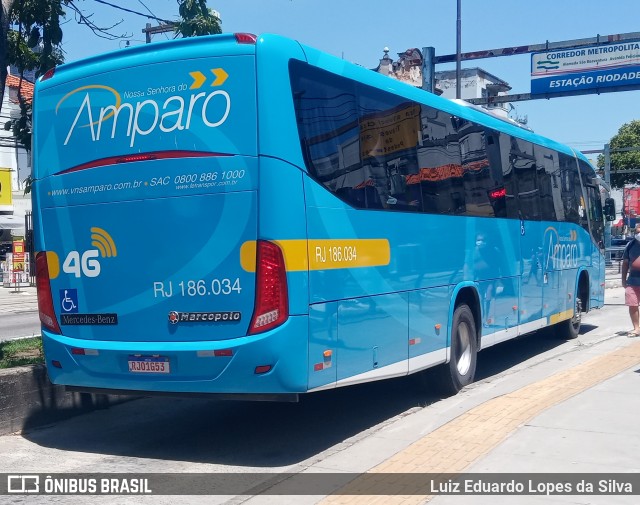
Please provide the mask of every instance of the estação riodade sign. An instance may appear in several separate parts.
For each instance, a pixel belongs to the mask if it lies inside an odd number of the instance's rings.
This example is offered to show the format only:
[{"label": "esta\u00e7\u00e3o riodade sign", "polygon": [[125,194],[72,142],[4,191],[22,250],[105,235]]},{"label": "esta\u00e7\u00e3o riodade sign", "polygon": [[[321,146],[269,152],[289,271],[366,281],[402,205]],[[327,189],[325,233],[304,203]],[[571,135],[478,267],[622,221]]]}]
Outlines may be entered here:
[{"label": "esta\u00e7\u00e3o riodade sign", "polygon": [[625,42],[627,43],[611,44],[571,49],[553,50],[532,54],[531,69],[531,94],[545,94],[608,87],[635,85],[640,85],[640,42]]}]

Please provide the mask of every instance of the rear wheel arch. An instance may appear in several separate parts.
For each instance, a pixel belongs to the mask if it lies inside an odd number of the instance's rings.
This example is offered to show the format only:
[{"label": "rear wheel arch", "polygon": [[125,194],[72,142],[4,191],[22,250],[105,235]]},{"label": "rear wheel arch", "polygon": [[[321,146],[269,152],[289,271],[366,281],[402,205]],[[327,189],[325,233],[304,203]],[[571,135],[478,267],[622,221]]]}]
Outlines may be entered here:
[{"label": "rear wheel arch", "polygon": [[582,270],[578,276],[576,287],[576,296],[581,302],[581,308],[582,312],[588,312],[590,307],[589,308],[590,294],[590,284],[589,275],[586,270]]},{"label": "rear wheel arch", "polygon": [[583,270],[578,273],[573,294],[570,294],[573,305],[573,314],[571,318],[558,323],[559,336],[568,340],[578,338],[580,329],[582,317],[582,312],[588,312],[589,308],[590,289],[589,276],[587,270]]},{"label": "rear wheel arch", "polygon": [[439,391],[446,395],[453,395],[474,381],[477,359],[477,354],[480,347],[481,321],[480,302],[477,290],[472,286],[464,286],[455,295],[449,327],[448,337],[449,353],[448,362],[440,366],[437,371],[436,384]]},{"label": "rear wheel arch", "polygon": [[456,294],[451,313],[449,329],[448,345],[451,345],[451,336],[453,321],[453,315],[457,307],[462,304],[466,304],[470,309],[473,315],[476,329],[476,336],[477,348],[480,349],[482,321],[480,298],[477,289],[472,286],[464,286]]}]

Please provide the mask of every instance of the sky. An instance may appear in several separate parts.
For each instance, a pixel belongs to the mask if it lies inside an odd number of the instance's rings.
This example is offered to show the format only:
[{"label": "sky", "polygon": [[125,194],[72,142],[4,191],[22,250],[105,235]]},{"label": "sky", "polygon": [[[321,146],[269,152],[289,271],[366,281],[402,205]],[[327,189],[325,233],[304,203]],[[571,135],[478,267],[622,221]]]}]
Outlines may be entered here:
[{"label": "sky", "polygon": [[[409,48],[433,46],[437,56],[456,52],[456,0],[398,0],[392,1],[364,0],[208,0],[208,6],[220,12],[223,32],[273,33],[283,35],[368,68],[376,68],[386,46],[392,59]],[[461,0],[462,52],[545,43],[640,31],[640,0],[538,0]],[[538,133],[580,150],[601,149],[624,123],[640,118],[640,90],[604,94],[515,102],[517,116],[527,116],[529,127]],[[121,49],[126,45],[123,40],[110,41],[98,38],[69,15],[63,27],[65,58],[67,62],[97,54]],[[480,67],[509,83],[512,93],[529,93],[530,87],[531,55],[462,61],[462,67]],[[123,21],[111,31],[128,35],[130,45],[144,44],[145,38],[141,30],[148,21],[155,26],[157,21],[100,4],[93,0],[76,2],[87,13],[92,13],[97,24],[111,25]],[[178,20],[178,0],[106,0],[111,3],[163,19]],[[172,33],[154,35],[152,41],[168,40]],[[436,71],[454,69],[455,65],[436,65]],[[595,162],[596,154],[587,156]]]}]

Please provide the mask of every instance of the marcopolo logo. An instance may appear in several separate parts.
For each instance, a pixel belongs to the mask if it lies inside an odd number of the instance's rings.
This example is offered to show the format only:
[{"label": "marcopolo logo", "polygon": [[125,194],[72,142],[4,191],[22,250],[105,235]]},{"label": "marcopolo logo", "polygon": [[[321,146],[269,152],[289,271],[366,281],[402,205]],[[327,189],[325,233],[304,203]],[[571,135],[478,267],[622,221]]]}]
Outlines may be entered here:
[{"label": "marcopolo logo", "polygon": [[237,322],[241,320],[241,312],[236,311],[220,312],[186,312],[170,311],[168,315],[168,320],[171,325],[175,324],[189,322],[211,323],[228,322]]},{"label": "marcopolo logo", "polygon": [[[120,92],[110,86],[99,84],[81,86],[71,91],[61,98],[56,107],[56,115],[63,104],[73,102],[73,119],[68,129],[64,143],[66,146],[71,139],[76,137],[94,142],[102,141],[105,137],[112,139],[121,136],[128,138],[130,147],[134,146],[138,136],[144,137],[158,130],[167,133],[177,130],[189,130],[194,122],[198,121],[210,128],[215,128],[225,123],[231,110],[231,98],[226,91],[219,89],[197,92],[207,78],[201,72],[189,72],[194,82],[190,88],[191,94],[173,94],[165,99],[150,98],[129,102],[123,102]],[[187,90],[187,85],[181,84],[124,93],[125,98],[138,98]],[[210,86],[218,86],[226,80],[227,76],[223,69],[210,69],[216,78]],[[113,102],[110,106],[103,104]]]}]

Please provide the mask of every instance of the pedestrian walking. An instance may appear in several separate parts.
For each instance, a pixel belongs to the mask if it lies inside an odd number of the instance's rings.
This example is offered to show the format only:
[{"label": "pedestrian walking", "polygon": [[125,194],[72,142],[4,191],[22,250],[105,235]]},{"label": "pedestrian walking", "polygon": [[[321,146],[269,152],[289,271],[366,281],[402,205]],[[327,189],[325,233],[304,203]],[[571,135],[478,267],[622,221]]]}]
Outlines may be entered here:
[{"label": "pedestrian walking", "polygon": [[634,239],[626,247],[623,253],[621,273],[622,273],[622,285],[625,289],[625,303],[629,308],[629,313],[633,326],[633,330],[627,334],[630,337],[636,337],[640,336],[639,306],[640,304],[640,222],[635,227]]}]

